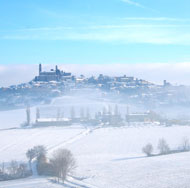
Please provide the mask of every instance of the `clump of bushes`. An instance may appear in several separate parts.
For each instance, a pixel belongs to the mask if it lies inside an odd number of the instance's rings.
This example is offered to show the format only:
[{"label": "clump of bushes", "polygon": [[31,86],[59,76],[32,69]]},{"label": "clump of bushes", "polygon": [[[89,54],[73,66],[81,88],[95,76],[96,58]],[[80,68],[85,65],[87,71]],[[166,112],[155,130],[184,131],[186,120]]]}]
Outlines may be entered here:
[{"label": "clump of bushes", "polygon": [[46,163],[47,158],[46,157],[47,151],[45,147],[41,145],[37,146],[35,146],[27,151],[26,153],[26,157],[27,157],[29,161],[29,165],[32,172],[32,160],[34,160],[34,158],[37,162],[36,167],[39,175],[41,175],[43,173],[42,170],[43,169],[42,166],[44,166]]},{"label": "clump of bushes", "polygon": [[68,175],[72,173],[76,166],[76,163],[74,158],[72,154],[69,150],[65,149],[61,149],[55,150],[51,158],[49,160],[47,157],[47,151],[45,147],[43,146],[36,146],[27,151],[26,155],[29,160],[29,163],[31,170],[32,168],[31,162],[34,158],[36,161],[36,167],[38,174],[39,175],[43,175],[55,177],[58,182],[61,180],[64,182]]},{"label": "clump of bushes", "polygon": [[[27,159],[28,157],[29,166],[25,163],[19,163],[16,161],[12,161],[8,164],[5,165],[4,163],[0,164],[0,181],[4,181],[17,179],[29,177],[29,176],[34,175],[32,171],[36,169],[39,176],[40,175],[44,175],[48,176],[55,177],[58,182],[61,180],[64,182],[69,174],[71,174],[74,170],[76,166],[76,162],[70,150],[65,149],[61,149],[55,150],[51,158],[49,160],[47,157],[47,150],[44,146],[40,145],[39,146],[35,146],[27,151],[26,154]],[[35,161],[35,163],[31,162]]]},{"label": "clump of bushes", "polygon": [[165,139],[164,140],[163,138],[158,141],[158,145],[157,147],[159,151],[159,153],[157,154],[153,154],[155,155],[151,154],[153,153],[153,147],[151,143],[147,144],[142,148],[142,152],[146,154],[149,158],[151,156],[164,155],[165,155],[173,153],[187,152],[190,151],[190,143],[188,139],[187,138],[183,138],[182,142],[181,143],[177,149],[175,149],[171,150]]},{"label": "clump of bushes", "polygon": [[188,151],[190,151],[190,143],[188,139],[189,138],[183,138],[181,145],[179,146],[179,150],[183,152]]},{"label": "clump of bushes", "polygon": [[28,177],[32,175],[31,171],[29,170],[27,164],[23,163],[19,163],[16,161],[11,161],[11,163],[6,165],[3,162],[0,166],[0,181],[5,181],[17,179],[24,178]]},{"label": "clump of bushes", "polygon": [[151,156],[153,151],[153,147],[152,144],[148,143],[150,144],[145,145],[142,149],[143,153],[144,153],[148,156]]}]

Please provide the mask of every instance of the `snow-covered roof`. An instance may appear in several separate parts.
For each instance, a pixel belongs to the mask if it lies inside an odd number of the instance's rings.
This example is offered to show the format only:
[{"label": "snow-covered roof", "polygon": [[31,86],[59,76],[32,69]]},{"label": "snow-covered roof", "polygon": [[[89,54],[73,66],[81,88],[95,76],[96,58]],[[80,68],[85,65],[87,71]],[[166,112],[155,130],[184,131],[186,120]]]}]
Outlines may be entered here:
[{"label": "snow-covered roof", "polygon": [[68,118],[41,118],[36,120],[38,121],[36,122],[57,122],[66,121],[70,121],[70,119]]}]

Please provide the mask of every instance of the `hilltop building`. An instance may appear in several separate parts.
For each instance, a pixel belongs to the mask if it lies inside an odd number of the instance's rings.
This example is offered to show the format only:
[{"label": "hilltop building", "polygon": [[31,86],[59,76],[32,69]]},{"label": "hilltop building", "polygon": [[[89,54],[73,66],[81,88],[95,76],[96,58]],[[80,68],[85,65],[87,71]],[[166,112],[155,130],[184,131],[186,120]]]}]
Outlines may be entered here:
[{"label": "hilltop building", "polygon": [[43,65],[39,64],[39,75],[35,77],[34,81],[40,81],[44,82],[55,81],[59,81],[72,79],[74,78],[71,74],[71,73],[64,72],[59,69],[57,65],[56,64],[55,70],[53,69],[49,70],[51,71],[45,72],[47,71],[42,71],[42,66]]},{"label": "hilltop building", "polygon": [[166,87],[172,86],[171,85],[171,84],[165,80],[163,82],[163,86]]}]

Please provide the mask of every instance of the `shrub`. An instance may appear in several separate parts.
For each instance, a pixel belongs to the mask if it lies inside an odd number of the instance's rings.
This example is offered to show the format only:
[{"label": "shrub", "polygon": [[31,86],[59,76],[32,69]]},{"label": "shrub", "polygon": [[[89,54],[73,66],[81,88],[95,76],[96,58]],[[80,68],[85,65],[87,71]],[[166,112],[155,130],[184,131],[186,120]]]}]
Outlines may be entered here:
[{"label": "shrub", "polygon": [[153,147],[150,143],[148,144],[142,148],[143,154],[144,152],[147,156],[151,156],[153,151]]},{"label": "shrub", "polygon": [[16,161],[11,161],[10,164],[5,167],[3,163],[1,166],[3,167],[0,167],[0,181],[5,181],[17,179],[24,178],[28,177],[32,175],[30,170],[28,169],[26,164],[24,163],[20,163],[20,164]]},{"label": "shrub", "polygon": [[180,148],[181,151],[189,151],[190,149],[190,143],[188,138],[184,138],[182,141]]},{"label": "shrub", "polygon": [[162,155],[170,153],[170,149],[165,139],[160,139],[158,143],[158,148],[160,152],[161,156]]}]

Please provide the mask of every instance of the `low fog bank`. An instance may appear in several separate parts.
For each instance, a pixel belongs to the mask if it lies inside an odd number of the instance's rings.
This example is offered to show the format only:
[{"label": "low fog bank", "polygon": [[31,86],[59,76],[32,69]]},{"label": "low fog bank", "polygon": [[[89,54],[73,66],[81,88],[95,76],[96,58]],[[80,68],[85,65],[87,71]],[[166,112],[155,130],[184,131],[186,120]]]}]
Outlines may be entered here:
[{"label": "low fog bank", "polygon": [[[132,64],[106,64],[102,65],[98,64],[91,64],[93,65],[87,64],[84,65],[80,64],[59,64],[59,67],[65,71],[70,72],[77,76],[82,75],[89,76],[103,74],[113,76],[119,76],[123,75],[132,76],[136,77],[140,79],[144,79],[154,83],[159,83],[159,84],[163,82],[163,80],[167,80],[173,84],[181,84],[190,85],[190,63],[158,63],[136,64]],[[25,65],[0,65],[0,87],[4,87],[25,82],[31,81],[38,73],[38,65],[29,65],[23,64]],[[44,65],[44,70],[48,70],[52,68],[52,65],[47,65],[48,64]],[[57,63],[51,63],[54,65]]]},{"label": "low fog bank", "polygon": [[82,110],[85,113],[88,109],[91,116],[95,116],[96,112],[102,112],[103,110],[110,111],[110,109],[113,114],[116,106],[118,107],[118,111],[124,119],[127,113],[145,113],[149,111],[153,111],[157,113],[161,116],[165,118],[190,119],[190,113],[188,105],[164,105],[162,106],[157,104],[153,101],[148,103],[142,104],[133,100],[131,100],[125,96],[120,96],[116,93],[108,93],[98,90],[86,89],[88,90],[80,90],[65,96],[54,99],[50,105],[41,106],[40,108],[43,117],[57,117],[57,111],[60,110],[60,112],[64,113],[64,116],[69,117],[71,116],[71,109],[74,108],[76,116],[80,116]]},{"label": "low fog bank", "polygon": [[[117,93],[108,93],[98,90],[89,89],[79,90],[75,92],[70,93],[62,97],[54,98],[50,104],[40,105],[30,107],[31,117],[31,122],[35,124],[36,118],[36,109],[39,109],[40,113],[40,118],[57,118],[58,115],[64,118],[71,118],[72,115],[71,112],[73,108],[76,117],[86,116],[87,113],[89,113],[90,117],[94,118],[97,113],[105,111],[106,112],[111,112],[113,115],[117,106],[118,111],[122,118],[125,119],[126,115],[134,113],[137,114],[145,113],[149,111],[152,111],[158,114],[163,118],[186,119],[190,120],[190,112],[188,106],[158,106],[153,103],[153,104],[148,103],[143,105],[129,100],[124,96],[119,98]],[[26,120],[26,109],[17,109],[19,110],[0,111],[0,115],[1,123],[0,129],[5,129],[9,128],[20,127]]]}]

